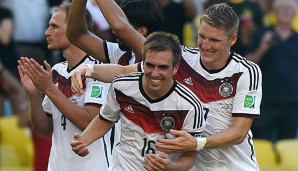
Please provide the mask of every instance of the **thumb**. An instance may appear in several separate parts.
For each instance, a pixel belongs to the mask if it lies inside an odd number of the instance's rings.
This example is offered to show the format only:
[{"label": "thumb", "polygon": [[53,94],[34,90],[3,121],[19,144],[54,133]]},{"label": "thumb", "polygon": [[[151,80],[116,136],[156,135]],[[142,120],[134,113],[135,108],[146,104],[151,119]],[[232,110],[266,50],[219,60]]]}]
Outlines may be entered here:
[{"label": "thumb", "polygon": [[163,152],[159,152],[158,156],[163,159],[167,159],[168,157],[168,155],[167,154]]},{"label": "thumb", "polygon": [[44,59],[44,64],[46,68],[47,71],[50,72],[51,72],[51,67],[49,63],[45,60]]},{"label": "thumb", "polygon": [[181,136],[182,135],[182,131],[176,130],[171,129],[170,132],[172,134],[176,136],[177,137]]},{"label": "thumb", "polygon": [[82,139],[80,134],[79,133],[75,133],[73,138],[76,140],[81,140]]}]

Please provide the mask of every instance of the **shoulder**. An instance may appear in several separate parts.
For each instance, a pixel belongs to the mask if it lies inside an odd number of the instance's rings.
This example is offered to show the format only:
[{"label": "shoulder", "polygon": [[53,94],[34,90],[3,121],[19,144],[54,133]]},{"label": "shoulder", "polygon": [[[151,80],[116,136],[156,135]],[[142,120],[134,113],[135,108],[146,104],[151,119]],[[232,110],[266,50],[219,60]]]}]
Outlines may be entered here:
[{"label": "shoulder", "polygon": [[142,72],[132,72],[134,73],[120,74],[116,76],[115,77],[113,80],[112,84],[113,82],[113,84],[117,82],[128,82],[135,81],[139,81],[140,77],[142,74]]}]

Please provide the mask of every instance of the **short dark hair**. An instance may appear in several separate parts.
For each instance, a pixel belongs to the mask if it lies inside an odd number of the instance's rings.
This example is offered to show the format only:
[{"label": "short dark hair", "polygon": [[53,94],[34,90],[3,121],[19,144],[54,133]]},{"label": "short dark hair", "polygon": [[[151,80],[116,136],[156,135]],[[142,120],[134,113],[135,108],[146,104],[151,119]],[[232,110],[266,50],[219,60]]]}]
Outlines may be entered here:
[{"label": "short dark hair", "polygon": [[[66,22],[67,22],[70,9],[70,7],[71,3],[63,3],[57,7],[54,11],[55,12],[56,12],[60,10],[64,11],[66,14]],[[93,30],[93,24],[94,24],[93,22],[91,13],[86,9],[85,12],[85,17],[88,30],[92,32]]]},{"label": "short dark hair", "polygon": [[7,19],[9,19],[13,20],[13,16],[12,12],[8,9],[3,7],[0,7],[0,25],[2,21],[2,20]]},{"label": "short dark hair", "polygon": [[146,27],[148,30],[148,35],[153,32],[159,30],[159,26],[160,24],[164,19],[162,8],[159,6],[155,0],[124,0],[120,5],[121,8],[126,15],[130,23],[131,24],[136,27]]},{"label": "short dark hair", "polygon": [[150,50],[158,52],[169,50],[172,51],[173,59],[173,66],[174,66],[179,63],[180,60],[182,55],[181,46],[178,36],[175,35],[170,33],[162,32],[153,32],[147,37],[145,42],[144,45],[142,53],[143,59],[144,62],[145,60],[147,51]]}]

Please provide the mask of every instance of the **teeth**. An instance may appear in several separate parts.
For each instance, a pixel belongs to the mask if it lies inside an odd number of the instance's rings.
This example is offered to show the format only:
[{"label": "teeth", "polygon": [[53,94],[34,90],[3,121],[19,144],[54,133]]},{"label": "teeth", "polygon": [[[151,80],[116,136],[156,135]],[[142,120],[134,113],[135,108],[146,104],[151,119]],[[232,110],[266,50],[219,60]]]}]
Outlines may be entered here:
[{"label": "teeth", "polygon": [[155,80],[151,79],[152,82],[155,83],[155,84],[160,82],[162,80]]}]

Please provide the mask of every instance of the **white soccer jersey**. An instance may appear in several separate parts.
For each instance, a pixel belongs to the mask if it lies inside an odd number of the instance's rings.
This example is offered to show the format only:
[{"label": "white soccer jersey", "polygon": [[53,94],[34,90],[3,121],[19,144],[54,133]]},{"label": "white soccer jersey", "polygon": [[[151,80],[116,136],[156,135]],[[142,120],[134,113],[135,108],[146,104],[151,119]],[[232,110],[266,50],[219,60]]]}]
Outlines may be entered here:
[{"label": "white soccer jersey", "polygon": [[113,43],[105,41],[104,40],[104,45],[105,53],[107,56],[107,63],[117,64],[124,65],[130,65],[135,63],[135,54],[131,51],[122,51],[117,43]]},{"label": "white soccer jersey", "polygon": [[[197,48],[189,48],[183,47],[182,57],[179,68],[178,73],[174,75],[175,79],[192,90],[203,103],[206,121],[206,127],[203,133],[203,136],[210,136],[222,131],[230,127],[232,123],[232,117],[242,117],[259,118],[260,112],[260,106],[262,95],[262,77],[261,72],[258,66],[252,62],[247,60],[239,55],[231,52],[229,62],[223,69],[210,73],[200,64],[200,54]],[[204,149],[199,151],[195,167],[192,169],[195,171],[199,170],[226,171],[254,171],[259,170],[254,151],[251,131],[250,130],[242,143],[238,145],[233,145],[225,147],[213,149]]]},{"label": "white soccer jersey", "polygon": [[[228,64],[223,69],[209,73],[202,65],[200,61],[200,56],[199,49],[182,46],[182,56],[177,74],[174,75],[174,79],[183,84],[193,91],[201,101],[204,107],[204,117],[206,121],[206,126],[202,136],[210,136],[229,128],[232,124],[232,117],[243,117],[260,118],[260,106],[262,95],[262,76],[260,68],[252,62],[247,60],[239,55],[234,53],[231,53]],[[245,139],[241,144],[225,147],[213,149],[204,149],[199,151],[195,165],[192,171],[196,171],[200,170],[205,171],[258,171],[259,169],[254,150],[251,131],[249,131]],[[143,62],[138,65],[140,71],[143,71]]]},{"label": "white soccer jersey", "polygon": [[[104,137],[96,141],[88,147],[90,154],[85,157],[80,157],[72,151],[70,144],[75,133],[81,133],[80,129],[78,128],[65,117],[63,115],[46,95],[43,102],[43,108],[46,113],[52,115],[53,121],[53,130],[52,145],[48,167],[48,171],[103,171],[108,169],[109,161],[111,157],[110,137],[109,133]],[[68,62],[62,62],[53,66],[52,70],[53,80],[54,83],[72,103],[76,104],[81,107],[88,103],[91,104],[103,104],[106,99],[108,89],[110,84],[104,83],[88,78],[83,82],[86,91],[81,95],[74,94],[71,90],[71,75],[74,70],[68,71]],[[78,66],[82,64],[98,64],[99,62],[87,55]]]},{"label": "white soccer jersey", "polygon": [[[143,73],[132,73],[116,77],[111,85],[107,99],[101,109],[100,114],[103,118],[113,122],[122,122],[120,143],[114,148],[113,159],[114,162],[109,169],[115,171],[139,171],[144,170],[144,156],[149,153],[158,153],[153,146],[156,142],[156,138],[164,137],[171,138],[168,132],[168,129],[183,130],[199,136],[203,130],[205,125],[202,113],[202,107],[200,102],[191,91],[181,84],[175,81],[175,82],[170,91],[164,96],[155,100],[150,99],[143,89],[142,84]],[[173,153],[169,156],[176,159],[179,155]]]}]

